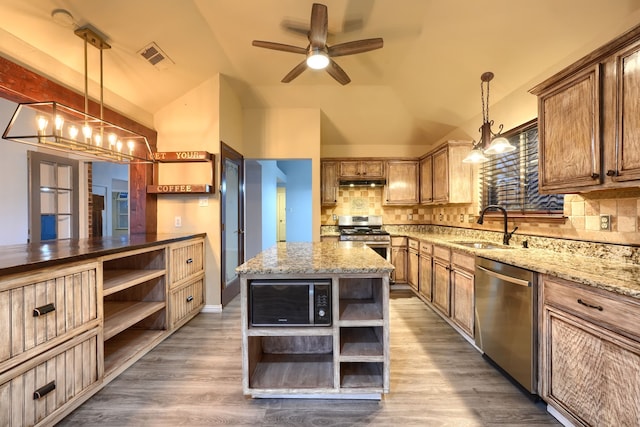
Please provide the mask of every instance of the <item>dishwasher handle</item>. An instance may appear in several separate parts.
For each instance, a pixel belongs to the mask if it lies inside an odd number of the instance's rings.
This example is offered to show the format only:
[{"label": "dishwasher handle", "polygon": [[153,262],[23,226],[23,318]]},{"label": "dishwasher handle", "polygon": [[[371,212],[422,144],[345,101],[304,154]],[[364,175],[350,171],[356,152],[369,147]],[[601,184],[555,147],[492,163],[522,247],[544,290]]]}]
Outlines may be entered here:
[{"label": "dishwasher handle", "polygon": [[512,277],[498,273],[484,267],[476,265],[476,269],[480,270],[484,272],[490,276],[495,277],[501,280],[517,285],[527,287],[531,287],[531,283],[532,282]]}]

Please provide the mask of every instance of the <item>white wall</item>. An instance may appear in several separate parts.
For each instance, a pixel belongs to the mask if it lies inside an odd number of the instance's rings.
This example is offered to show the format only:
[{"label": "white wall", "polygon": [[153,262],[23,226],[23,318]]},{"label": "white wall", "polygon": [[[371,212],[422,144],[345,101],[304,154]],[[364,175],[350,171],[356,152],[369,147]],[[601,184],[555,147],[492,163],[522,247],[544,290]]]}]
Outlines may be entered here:
[{"label": "white wall", "polygon": [[245,197],[246,201],[245,208],[245,257],[248,259],[257,255],[262,249],[262,223],[263,219],[262,210],[262,166],[259,161],[251,160],[245,161]]},{"label": "white wall", "polygon": [[297,161],[285,161],[279,162],[280,167],[287,176],[286,193],[286,233],[288,242],[310,242],[313,238],[312,230],[309,226],[312,222],[313,215],[312,206],[312,165],[310,160],[299,160]]}]

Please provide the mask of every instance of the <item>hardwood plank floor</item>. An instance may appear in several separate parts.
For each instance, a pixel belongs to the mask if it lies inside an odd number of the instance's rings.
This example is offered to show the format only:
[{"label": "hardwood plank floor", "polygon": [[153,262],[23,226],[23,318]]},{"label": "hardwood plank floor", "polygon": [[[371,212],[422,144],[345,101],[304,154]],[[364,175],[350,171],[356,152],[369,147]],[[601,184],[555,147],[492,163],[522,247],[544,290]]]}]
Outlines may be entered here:
[{"label": "hardwood plank floor", "polygon": [[289,399],[252,399],[242,396],[241,377],[241,343],[239,297],[219,314],[200,314],[113,381],[61,422],[59,426],[97,425],[106,426],[286,426],[524,426],[559,425],[546,411],[543,405],[534,403],[483,359],[479,353],[411,292],[394,291],[390,302],[391,322],[391,392],[380,401],[356,401]]}]

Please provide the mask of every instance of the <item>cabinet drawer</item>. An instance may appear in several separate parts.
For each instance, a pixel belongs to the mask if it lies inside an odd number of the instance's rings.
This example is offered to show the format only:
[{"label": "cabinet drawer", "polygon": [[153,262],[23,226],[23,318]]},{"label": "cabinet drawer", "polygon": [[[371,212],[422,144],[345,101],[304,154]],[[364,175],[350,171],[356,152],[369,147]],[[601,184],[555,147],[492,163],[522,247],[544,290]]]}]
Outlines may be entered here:
[{"label": "cabinet drawer", "polygon": [[170,284],[174,284],[201,272],[204,270],[204,240],[200,239],[196,241],[191,240],[183,243],[172,245],[170,248]]},{"label": "cabinet drawer", "polygon": [[419,246],[420,244],[418,240],[410,239],[408,241],[408,248],[413,250],[418,251],[419,250]]},{"label": "cabinet drawer", "polygon": [[33,359],[0,376],[0,426],[34,426],[76,397],[81,395],[84,390],[97,383],[101,377],[99,370],[98,359],[101,347],[98,338],[98,329],[95,328]]},{"label": "cabinet drawer", "polygon": [[406,246],[407,244],[407,238],[403,236],[394,236],[392,237],[391,238],[391,246]]},{"label": "cabinet drawer", "polygon": [[99,314],[97,294],[97,263],[75,265],[57,269],[44,269],[26,275],[16,276],[0,281],[0,373],[10,367],[15,361],[10,359],[18,358],[18,363],[23,361],[79,331],[90,322],[97,321]]},{"label": "cabinet drawer", "polygon": [[440,259],[444,261],[450,261],[451,257],[451,252],[449,248],[445,247],[438,246],[434,246],[433,249],[433,256]]},{"label": "cabinet drawer", "polygon": [[204,304],[204,278],[200,278],[200,279],[172,291],[170,299],[170,306],[171,328],[173,328],[185,319],[198,312]]},{"label": "cabinet drawer", "polygon": [[424,242],[420,242],[420,253],[426,255],[431,255],[433,251],[433,245],[429,243]]},{"label": "cabinet drawer", "polygon": [[591,289],[586,286],[556,278],[544,276],[544,304],[562,308],[578,316],[591,321],[610,330],[618,332],[636,339],[640,338],[640,333],[637,326],[640,322],[640,303],[633,299],[621,295],[617,295],[595,289]]},{"label": "cabinet drawer", "polygon": [[459,252],[451,251],[451,263],[456,266],[460,267],[472,273],[475,271],[475,257],[471,255],[464,254]]}]

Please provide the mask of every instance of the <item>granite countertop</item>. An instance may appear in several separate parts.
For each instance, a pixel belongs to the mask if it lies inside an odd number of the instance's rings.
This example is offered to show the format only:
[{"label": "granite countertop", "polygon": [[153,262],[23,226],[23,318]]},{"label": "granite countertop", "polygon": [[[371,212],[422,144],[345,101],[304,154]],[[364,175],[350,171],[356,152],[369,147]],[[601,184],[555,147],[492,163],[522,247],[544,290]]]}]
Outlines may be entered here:
[{"label": "granite countertop", "polygon": [[44,243],[36,243],[0,246],[0,275],[5,275],[30,271],[37,268],[48,267],[70,262],[85,260],[128,250],[143,248],[165,243],[170,243],[197,237],[204,237],[206,233],[197,233],[195,234],[135,234],[116,237],[101,237],[81,239],[60,240]]},{"label": "granite countertop", "polygon": [[616,293],[640,299],[640,265],[630,263],[567,252],[560,252],[547,249],[525,248],[518,246],[513,246],[503,249],[477,249],[457,244],[454,242],[477,240],[454,235],[447,235],[417,232],[404,232],[398,235],[406,236],[430,243],[447,246],[458,251],[513,265],[540,273],[545,274],[580,283]]},{"label": "granite countertop", "polygon": [[243,274],[338,274],[346,273],[354,274],[372,274],[389,273],[395,268],[388,262],[374,251],[362,243],[358,242],[326,242],[300,243],[278,243],[259,254],[236,268],[236,272]]}]

